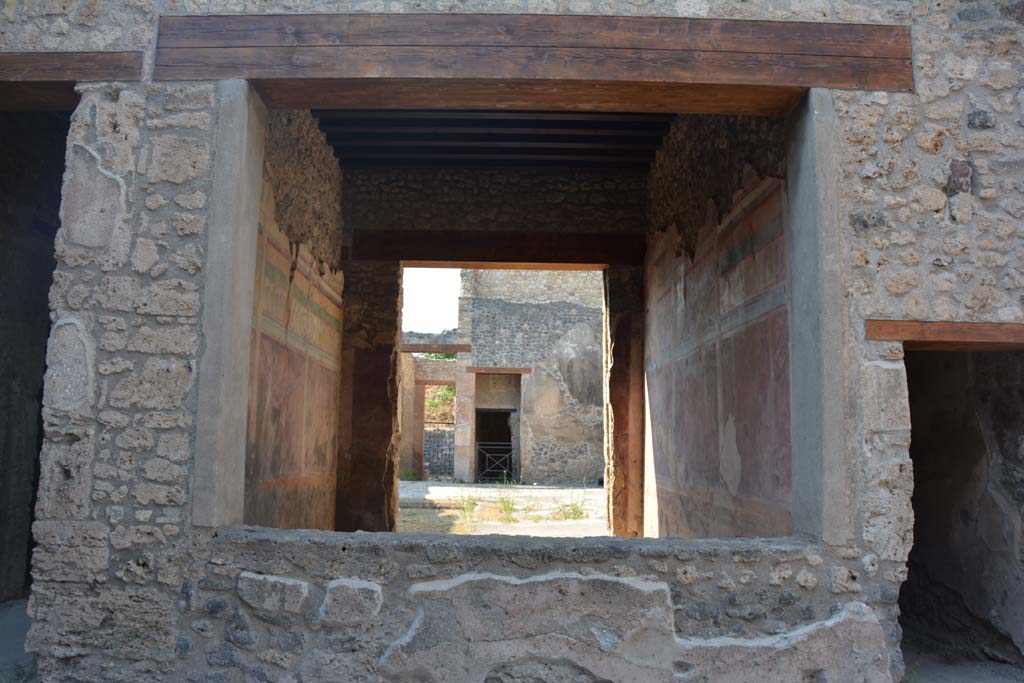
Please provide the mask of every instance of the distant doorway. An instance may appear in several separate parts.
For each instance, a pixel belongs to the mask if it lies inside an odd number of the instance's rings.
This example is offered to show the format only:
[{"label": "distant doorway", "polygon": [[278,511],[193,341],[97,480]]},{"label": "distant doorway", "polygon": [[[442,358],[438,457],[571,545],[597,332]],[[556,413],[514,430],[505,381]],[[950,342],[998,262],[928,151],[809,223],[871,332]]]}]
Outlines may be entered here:
[{"label": "distant doorway", "polygon": [[478,409],[476,413],[477,455],[477,464],[478,480],[482,482],[511,482],[518,480],[518,465],[513,440],[513,426],[514,410]]}]

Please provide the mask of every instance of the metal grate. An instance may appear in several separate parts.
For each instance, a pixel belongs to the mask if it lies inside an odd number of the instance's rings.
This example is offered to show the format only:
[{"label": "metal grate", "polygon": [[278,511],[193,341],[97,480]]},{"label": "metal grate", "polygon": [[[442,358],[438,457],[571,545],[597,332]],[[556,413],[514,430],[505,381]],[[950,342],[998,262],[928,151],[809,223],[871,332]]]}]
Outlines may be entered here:
[{"label": "metal grate", "polygon": [[513,481],[515,477],[513,451],[513,442],[477,442],[478,470],[478,482],[498,482]]}]

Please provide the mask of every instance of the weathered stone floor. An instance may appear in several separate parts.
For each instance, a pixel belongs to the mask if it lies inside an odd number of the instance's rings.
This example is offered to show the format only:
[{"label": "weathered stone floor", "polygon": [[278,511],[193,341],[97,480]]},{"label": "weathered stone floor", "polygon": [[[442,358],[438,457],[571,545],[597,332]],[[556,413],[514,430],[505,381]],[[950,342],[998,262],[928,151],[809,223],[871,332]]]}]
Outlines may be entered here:
[{"label": "weathered stone floor", "polygon": [[431,482],[402,481],[399,488],[400,510],[398,532],[427,532],[478,535],[492,534],[549,537],[579,537],[608,536],[605,491],[598,487],[575,487],[466,484]]},{"label": "weathered stone floor", "polygon": [[1024,669],[1009,665],[992,662],[982,662],[963,660],[951,661],[941,653],[933,651],[925,651],[905,643],[903,647],[906,669],[906,674],[902,683],[1024,683]]},{"label": "weathered stone floor", "polygon": [[24,678],[23,674],[32,667],[32,658],[24,652],[25,639],[30,623],[26,612],[27,600],[14,600],[0,604],[0,683],[20,683]]}]

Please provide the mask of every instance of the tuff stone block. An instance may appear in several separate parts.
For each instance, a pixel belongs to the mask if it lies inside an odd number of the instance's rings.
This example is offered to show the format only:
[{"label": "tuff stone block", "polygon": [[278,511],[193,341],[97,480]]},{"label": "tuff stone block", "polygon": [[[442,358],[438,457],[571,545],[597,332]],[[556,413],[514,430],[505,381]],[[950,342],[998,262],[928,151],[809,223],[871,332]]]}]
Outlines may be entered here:
[{"label": "tuff stone block", "polygon": [[99,155],[87,147],[73,143],[68,149],[68,167],[65,177],[61,215],[64,236],[72,243],[86,247],[102,247],[107,246],[116,227],[127,218],[126,191],[124,180],[103,167]]},{"label": "tuff stone block", "polygon": [[90,434],[79,434],[65,441],[50,441],[44,444],[40,456],[40,479],[36,510],[37,516],[42,519],[83,519],[88,518],[93,479],[92,463],[95,456],[95,442]]},{"label": "tuff stone block", "polygon": [[860,393],[864,416],[864,427],[865,431],[910,430],[909,399],[904,368],[902,363],[877,362],[866,365],[861,369],[860,384]]},{"label": "tuff stone block", "polygon": [[92,336],[87,332],[84,322],[71,318],[60,318],[53,325],[47,352],[47,370],[44,380],[44,388],[47,404],[54,409],[64,411],[78,410],[90,406],[94,399],[95,386],[95,354]]},{"label": "tuff stone block", "polygon": [[318,613],[319,621],[328,626],[349,626],[361,624],[376,616],[380,610],[383,602],[382,589],[378,583],[354,578],[341,578],[330,581],[325,587],[325,594]]},{"label": "tuff stone block", "polygon": [[209,172],[211,161],[211,153],[209,145],[205,142],[196,138],[174,135],[159,135],[153,141],[148,176],[152,181],[167,181],[178,185],[201,177]]},{"label": "tuff stone block", "polygon": [[119,408],[138,407],[158,409],[171,409],[180,407],[192,384],[193,369],[190,363],[176,360],[152,359],[147,360],[142,370],[120,381],[111,392],[109,400],[111,406]]},{"label": "tuff stone block", "polygon": [[108,543],[109,532],[107,526],[100,522],[73,521],[62,520],[58,521],[39,521],[33,524],[33,534],[36,544],[32,559],[34,571],[52,581],[99,583],[108,581],[107,571],[110,565],[110,555]]},{"label": "tuff stone block", "polygon": [[283,612],[296,614],[301,612],[310,593],[310,586],[306,581],[279,576],[258,574],[246,571],[239,574],[237,586],[238,594],[242,601],[257,609],[269,612]]}]

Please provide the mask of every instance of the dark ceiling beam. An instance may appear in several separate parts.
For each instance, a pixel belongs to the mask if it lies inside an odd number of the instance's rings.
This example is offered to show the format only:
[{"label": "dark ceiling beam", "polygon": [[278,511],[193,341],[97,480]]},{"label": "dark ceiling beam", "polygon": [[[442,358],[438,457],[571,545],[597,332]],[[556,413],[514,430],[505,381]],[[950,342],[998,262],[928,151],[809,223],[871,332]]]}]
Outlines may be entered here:
[{"label": "dark ceiling beam", "polygon": [[650,156],[636,155],[591,154],[560,152],[555,150],[550,154],[541,154],[536,152],[518,153],[510,149],[506,155],[493,151],[468,150],[463,153],[443,152],[396,152],[360,153],[356,159],[397,161],[406,160],[463,160],[467,161],[490,160],[502,161],[507,160],[545,162],[549,161],[570,162],[582,161],[601,162],[623,162],[644,163],[650,160]]},{"label": "dark ceiling beam", "polygon": [[346,170],[381,170],[394,168],[427,170],[434,169],[465,169],[470,168],[493,169],[550,170],[588,169],[602,171],[643,174],[649,170],[650,165],[649,161],[638,162],[626,161],[556,160],[523,160],[488,158],[471,160],[452,158],[428,159],[411,159],[403,158],[374,160],[362,159],[340,160]]},{"label": "dark ceiling beam", "polygon": [[604,140],[590,141],[550,141],[494,140],[460,140],[442,139],[409,141],[382,138],[357,141],[358,139],[347,138],[343,140],[328,135],[327,142],[337,150],[346,154],[352,154],[367,150],[385,148],[413,149],[434,148],[484,148],[535,149],[539,150],[552,149],[564,150],[571,149],[585,150],[590,149],[618,151],[655,151],[659,146],[659,139],[653,139],[649,142],[608,142]]},{"label": "dark ceiling beam", "polygon": [[405,230],[355,230],[350,256],[354,260],[369,260],[439,262],[542,263],[604,265],[638,265],[643,263],[646,245],[644,234],[550,232],[465,231]]},{"label": "dark ceiling beam", "polygon": [[[635,124],[640,123],[670,123],[674,119],[674,115],[664,114],[609,113],[574,112],[500,111],[417,110],[415,111],[395,111],[388,114],[388,118],[396,120],[412,119],[459,120],[477,121],[482,120],[560,122],[569,122],[580,121],[589,124],[597,122],[612,124],[617,123]],[[346,121],[365,119],[373,119],[379,116],[379,110],[313,110],[312,114],[320,119]]]},{"label": "dark ceiling beam", "polygon": [[557,112],[458,112],[455,118],[444,117],[444,112],[430,111],[393,112],[386,110],[315,110],[314,114],[339,160],[348,168],[394,165],[402,167],[499,165],[530,164],[539,167],[567,167],[579,163],[618,169],[648,167],[674,117],[663,115],[609,114],[576,113],[567,117]]},{"label": "dark ceiling beam", "polygon": [[[492,127],[464,125],[460,126],[406,126],[381,123],[374,125],[353,125],[336,123],[329,118],[321,118],[321,127],[327,134],[340,133],[351,135],[382,135],[405,134],[424,136],[497,135],[527,134],[534,135],[580,136],[657,137],[667,131],[668,126],[651,127],[647,126],[639,126],[632,128],[616,128],[612,129],[593,127],[586,128],[530,127]],[[386,119],[387,113],[381,112],[380,117]]]}]

